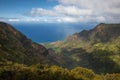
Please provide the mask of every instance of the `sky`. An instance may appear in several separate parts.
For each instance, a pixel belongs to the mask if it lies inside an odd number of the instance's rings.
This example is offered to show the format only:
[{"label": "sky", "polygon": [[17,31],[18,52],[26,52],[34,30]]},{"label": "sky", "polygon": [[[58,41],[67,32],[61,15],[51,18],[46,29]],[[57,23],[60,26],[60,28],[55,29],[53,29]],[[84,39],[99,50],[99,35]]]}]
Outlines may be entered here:
[{"label": "sky", "polygon": [[84,23],[93,22],[97,22],[102,23],[100,22],[109,23],[120,23],[120,0],[0,0],[0,21],[13,22],[22,22],[29,23],[33,22],[41,23],[45,22],[43,23]]}]

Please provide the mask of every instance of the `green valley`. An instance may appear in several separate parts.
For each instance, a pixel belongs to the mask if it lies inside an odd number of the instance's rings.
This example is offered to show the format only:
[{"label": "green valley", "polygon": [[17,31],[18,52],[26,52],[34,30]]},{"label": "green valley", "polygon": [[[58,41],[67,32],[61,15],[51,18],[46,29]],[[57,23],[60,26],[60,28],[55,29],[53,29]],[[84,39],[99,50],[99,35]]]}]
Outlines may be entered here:
[{"label": "green valley", "polygon": [[120,80],[120,24],[106,24],[102,23],[98,25],[93,29],[89,30],[84,30],[78,33],[76,33],[68,37],[63,41],[54,42],[50,43],[38,44],[29,39],[23,34],[19,31],[14,28],[9,24],[2,22],[0,22],[0,80]]},{"label": "green valley", "polygon": [[[61,54],[66,57],[65,63],[65,64],[62,65],[69,68],[73,68],[79,66],[80,66],[92,69],[96,72],[99,73],[109,73],[120,72],[120,62],[119,64],[120,58],[120,24],[106,24],[102,23],[98,25],[93,29],[91,30],[84,30],[81,32],[80,33],[76,33],[66,38],[66,40],[62,41],[55,42],[47,44],[44,45],[48,48],[51,48],[57,52],[59,54]],[[68,62],[67,64],[66,62],[67,60]],[[69,62],[70,64],[68,64]],[[71,64],[71,66],[69,65]]]}]

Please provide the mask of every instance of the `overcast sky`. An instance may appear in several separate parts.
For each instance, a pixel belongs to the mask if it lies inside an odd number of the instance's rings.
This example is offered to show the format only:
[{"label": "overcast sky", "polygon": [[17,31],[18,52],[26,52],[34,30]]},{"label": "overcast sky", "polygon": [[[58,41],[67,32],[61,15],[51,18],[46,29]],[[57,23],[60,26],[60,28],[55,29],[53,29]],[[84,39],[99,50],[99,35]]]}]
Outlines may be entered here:
[{"label": "overcast sky", "polygon": [[120,23],[120,0],[0,0],[0,21],[18,22],[37,22],[56,23],[79,23],[85,22],[83,23],[92,22],[99,22],[116,23]]}]

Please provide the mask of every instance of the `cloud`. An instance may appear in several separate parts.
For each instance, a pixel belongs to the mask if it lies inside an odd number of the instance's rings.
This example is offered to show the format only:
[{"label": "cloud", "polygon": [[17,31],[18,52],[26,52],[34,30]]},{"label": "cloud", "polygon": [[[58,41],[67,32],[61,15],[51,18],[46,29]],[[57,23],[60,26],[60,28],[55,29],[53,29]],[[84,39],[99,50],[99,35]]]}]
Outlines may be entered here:
[{"label": "cloud", "polygon": [[0,17],[0,21],[11,22],[39,22],[43,20],[41,19],[36,18],[38,19],[35,18],[12,18]]},{"label": "cloud", "polygon": [[0,21],[4,21],[13,22],[19,22],[21,20],[18,18],[12,18],[0,17]]},{"label": "cloud", "polygon": [[[58,0],[59,4],[55,6],[51,9],[47,10],[49,9],[38,8],[34,8],[29,12],[31,16],[44,17],[49,17],[49,19],[47,21],[53,20],[51,21],[55,22],[53,21],[58,22],[114,22],[119,23],[120,21],[120,1],[118,0],[91,0],[93,1],[89,0]],[[51,0],[53,1],[55,0]]]},{"label": "cloud", "polygon": [[92,15],[92,11],[88,9],[79,9],[78,7],[74,6],[68,6],[58,5],[54,7],[52,8],[54,9],[49,10],[41,8],[32,8],[31,12],[30,10],[30,15],[33,16],[50,16],[54,17],[63,16],[81,16],[88,15]]},{"label": "cloud", "polygon": [[[47,18],[46,22],[52,20],[52,22],[71,22],[69,23],[76,22],[88,22],[92,20],[92,21],[97,18],[97,21],[100,21],[105,20],[105,17],[103,20],[103,16],[102,19],[98,18],[98,17],[102,17],[100,16],[95,16],[97,15],[93,14],[93,11],[89,9],[82,9],[76,6],[72,5],[73,6],[69,5],[70,6],[66,5],[60,5],[62,4],[58,5],[57,5],[53,7],[53,8],[49,10],[41,8],[32,8],[30,12],[29,13],[30,16],[35,17],[46,17]],[[101,20],[98,20],[99,19]]]},{"label": "cloud", "polygon": [[30,10],[30,15],[33,16],[56,16],[57,14],[53,11],[52,10],[48,10],[41,8],[32,8],[31,12]]},{"label": "cloud", "polygon": [[78,16],[91,15],[92,13],[92,11],[88,9],[81,9],[75,6],[68,6],[58,5],[54,7],[54,9],[58,14],[62,14],[70,16]]},{"label": "cloud", "polygon": [[29,11],[28,12],[28,13],[26,18],[18,19],[20,18],[16,19],[15,18],[3,19],[4,20],[13,21],[17,21],[21,22],[19,21],[28,22],[52,22],[53,24],[53,22],[57,23],[55,22],[62,23],[67,23],[65,22],[69,23],[84,22],[105,22],[120,23],[120,0],[48,0],[48,2],[51,2],[58,1],[58,4],[57,4],[51,8],[48,9],[39,7],[37,8],[33,8]]},{"label": "cloud", "polygon": [[[89,0],[59,0],[59,1],[62,5],[66,5],[70,6],[74,5],[80,8],[84,9],[88,9],[94,12],[91,14],[93,14],[98,17],[98,19],[100,19],[104,21],[106,19],[107,22],[117,22],[115,21],[120,22],[120,0],[91,0],[93,1]],[[100,18],[97,16],[102,16],[102,18]]]},{"label": "cloud", "polygon": [[[93,1],[89,0],[58,0],[61,4],[68,5],[75,5],[79,7],[84,8],[95,10],[97,9],[98,10],[102,10],[102,11],[106,10],[110,10],[112,7],[112,9],[115,8],[113,9],[118,8],[120,8],[120,4],[119,6],[120,2],[119,0],[91,0]],[[118,10],[118,12],[119,12],[119,11]]]},{"label": "cloud", "polygon": [[19,19],[8,19],[8,21],[13,22],[19,22],[21,20]]},{"label": "cloud", "polygon": [[46,22],[49,21],[53,20],[51,21],[54,22],[71,22],[69,23],[76,22],[84,22],[85,20],[84,19],[89,17],[86,16],[92,16],[93,15],[91,10],[87,9],[81,9],[76,6],[69,6],[61,5],[57,5],[55,6],[50,10],[45,9],[41,8],[34,8],[30,11],[30,15],[33,17],[39,17],[46,18]]}]

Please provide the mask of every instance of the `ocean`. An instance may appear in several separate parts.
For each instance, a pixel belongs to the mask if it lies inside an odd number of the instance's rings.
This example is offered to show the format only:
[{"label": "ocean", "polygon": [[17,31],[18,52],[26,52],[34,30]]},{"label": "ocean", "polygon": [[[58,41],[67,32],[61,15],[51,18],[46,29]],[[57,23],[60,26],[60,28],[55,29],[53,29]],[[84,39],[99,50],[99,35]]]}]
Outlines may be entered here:
[{"label": "ocean", "polygon": [[77,24],[79,23],[73,24],[64,24],[60,23],[62,24],[58,23],[60,24],[54,23],[9,23],[15,28],[20,31],[24,34],[30,39],[35,42],[40,43],[44,43],[57,41],[61,41],[65,39],[66,37],[71,35],[77,32],[79,32],[85,29],[88,30],[93,28],[93,26],[94,28],[96,24]]}]

